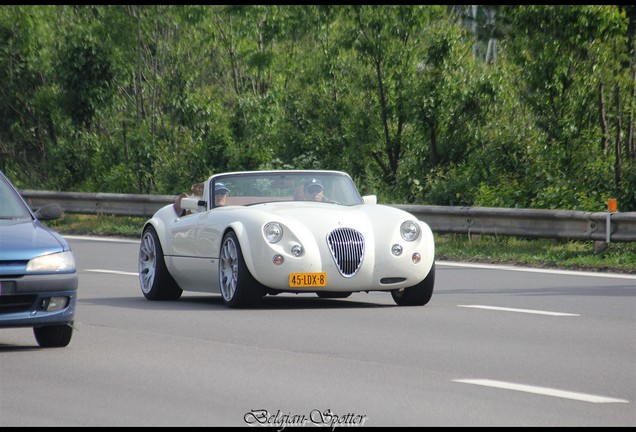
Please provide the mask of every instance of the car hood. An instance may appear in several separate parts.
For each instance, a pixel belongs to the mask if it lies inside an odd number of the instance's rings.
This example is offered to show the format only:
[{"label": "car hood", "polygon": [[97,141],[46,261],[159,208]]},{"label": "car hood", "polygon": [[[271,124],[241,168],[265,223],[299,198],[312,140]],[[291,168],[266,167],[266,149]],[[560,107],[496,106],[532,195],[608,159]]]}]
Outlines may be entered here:
[{"label": "car hood", "polygon": [[270,219],[273,215],[278,215],[282,222],[289,223],[293,221],[309,228],[316,234],[323,234],[338,226],[342,227],[346,226],[353,227],[363,232],[373,230],[373,226],[382,227],[388,230],[408,219],[414,219],[413,216],[403,210],[383,205],[368,205],[342,206],[335,204],[304,202],[290,202],[262,204],[259,209],[268,214]]},{"label": "car hood", "polygon": [[308,211],[312,213],[316,212],[320,213],[327,212],[332,212],[335,214],[350,214],[354,212],[367,212],[372,215],[377,211],[387,211],[390,207],[389,211],[400,210],[397,213],[408,215],[408,213],[397,208],[381,204],[371,205],[360,204],[349,206],[345,206],[337,204],[306,201],[292,201],[290,202],[280,202],[266,203],[258,205],[263,210],[277,213],[295,215],[308,213]]},{"label": "car hood", "polygon": [[0,221],[0,261],[24,260],[28,260],[36,256],[67,250],[68,247],[62,237],[36,221]]}]

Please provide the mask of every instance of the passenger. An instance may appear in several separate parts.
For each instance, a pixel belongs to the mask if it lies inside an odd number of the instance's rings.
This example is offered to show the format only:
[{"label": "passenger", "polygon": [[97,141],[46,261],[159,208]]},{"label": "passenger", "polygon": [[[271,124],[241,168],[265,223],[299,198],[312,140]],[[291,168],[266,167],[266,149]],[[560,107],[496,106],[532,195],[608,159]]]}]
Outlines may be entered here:
[{"label": "passenger", "polygon": [[195,197],[200,198],[203,196],[204,184],[203,182],[198,182],[200,183],[192,184],[190,194],[184,193],[186,192],[180,194],[175,201],[175,203],[173,204],[175,211],[179,217],[185,216],[193,213],[189,210],[182,209],[181,204],[181,200],[184,198]]},{"label": "passenger", "polygon": [[227,198],[229,194],[229,189],[222,183],[216,183],[215,186],[215,207],[221,206],[225,206],[227,201]]},{"label": "passenger", "polygon": [[323,202],[328,201],[324,194],[324,188],[320,180],[314,178],[305,181],[304,186],[304,200],[312,201],[316,201]]},{"label": "passenger", "polygon": [[204,187],[204,182],[200,182],[195,184],[191,186],[191,192],[190,196],[193,197],[197,197],[201,198],[203,197]]}]

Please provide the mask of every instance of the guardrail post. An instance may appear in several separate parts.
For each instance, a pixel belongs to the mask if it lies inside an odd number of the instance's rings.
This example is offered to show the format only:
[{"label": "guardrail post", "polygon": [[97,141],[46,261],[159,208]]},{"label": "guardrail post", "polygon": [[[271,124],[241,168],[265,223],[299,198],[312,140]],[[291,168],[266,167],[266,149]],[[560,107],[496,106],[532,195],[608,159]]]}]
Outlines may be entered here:
[{"label": "guardrail post", "polygon": [[611,214],[617,212],[617,200],[615,199],[608,199],[608,210],[606,218],[606,243],[609,245],[611,241]]}]

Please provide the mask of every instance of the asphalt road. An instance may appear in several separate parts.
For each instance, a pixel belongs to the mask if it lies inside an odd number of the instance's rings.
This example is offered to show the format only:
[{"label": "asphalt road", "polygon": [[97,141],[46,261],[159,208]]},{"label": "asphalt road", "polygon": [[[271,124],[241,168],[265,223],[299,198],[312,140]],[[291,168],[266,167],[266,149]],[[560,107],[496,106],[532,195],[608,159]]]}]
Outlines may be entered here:
[{"label": "asphalt road", "polygon": [[30,329],[0,329],[0,426],[224,426],[267,425],[279,430],[291,426],[636,426],[636,276],[543,271],[437,262],[436,289],[431,302],[425,307],[397,307],[388,293],[355,294],[344,300],[320,299],[313,295],[284,295],[266,297],[262,307],[246,310],[227,309],[218,295],[188,294],[175,302],[149,302],[141,295],[136,274],[138,241],[104,241],[68,236],[79,266],[80,288],[73,339],[67,348],[39,349]]}]

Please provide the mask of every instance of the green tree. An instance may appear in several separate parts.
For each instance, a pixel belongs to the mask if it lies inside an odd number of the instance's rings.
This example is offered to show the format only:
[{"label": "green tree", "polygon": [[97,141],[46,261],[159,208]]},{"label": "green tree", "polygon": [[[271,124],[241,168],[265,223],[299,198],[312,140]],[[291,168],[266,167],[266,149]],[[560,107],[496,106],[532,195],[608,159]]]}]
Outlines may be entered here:
[{"label": "green tree", "polygon": [[[519,68],[520,95],[533,113],[534,120],[544,139],[536,144],[533,156],[539,174],[534,185],[536,196],[533,205],[539,207],[552,207],[556,206],[575,207],[580,204],[580,194],[593,194],[598,205],[602,206],[605,198],[620,189],[620,169],[622,138],[626,121],[622,106],[629,97],[633,83],[629,78],[629,69],[624,66],[628,49],[625,43],[627,21],[616,6],[570,6],[566,7],[523,6],[501,9],[511,29],[506,40],[506,49],[510,58]],[[616,153],[607,152],[612,139]],[[614,171],[614,178],[608,176],[611,166]]]},{"label": "green tree", "polygon": [[18,186],[30,183],[47,187],[55,187],[49,183],[50,176],[46,169],[46,163],[50,153],[50,143],[55,141],[55,123],[59,108],[58,89],[51,78],[53,54],[50,48],[53,39],[54,29],[51,25],[54,21],[55,10],[51,7],[0,6],[0,169],[6,170]]}]

